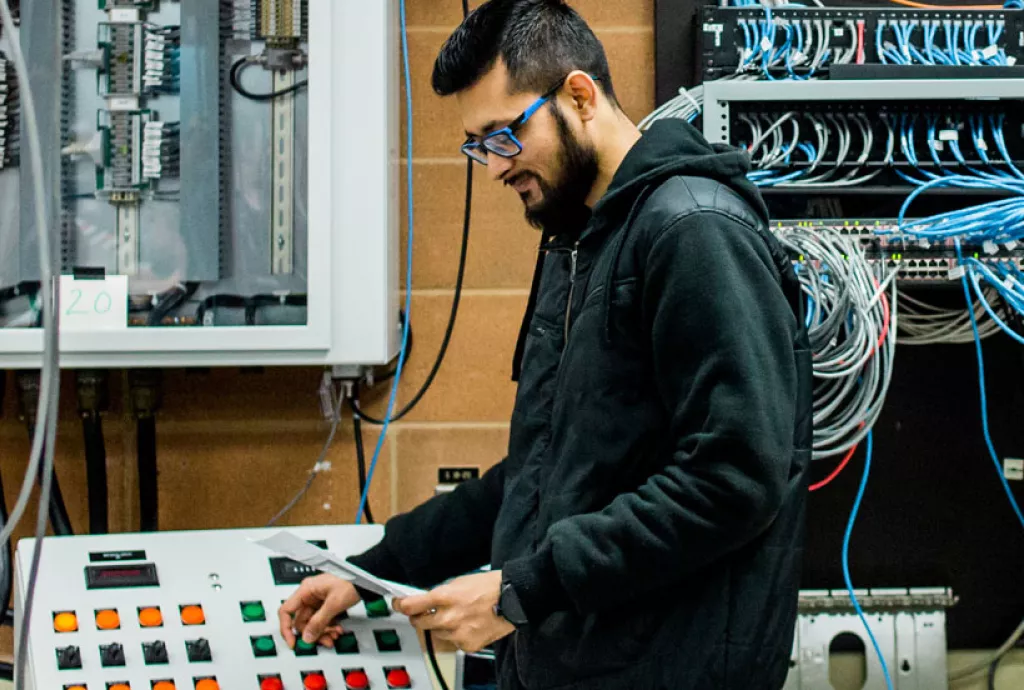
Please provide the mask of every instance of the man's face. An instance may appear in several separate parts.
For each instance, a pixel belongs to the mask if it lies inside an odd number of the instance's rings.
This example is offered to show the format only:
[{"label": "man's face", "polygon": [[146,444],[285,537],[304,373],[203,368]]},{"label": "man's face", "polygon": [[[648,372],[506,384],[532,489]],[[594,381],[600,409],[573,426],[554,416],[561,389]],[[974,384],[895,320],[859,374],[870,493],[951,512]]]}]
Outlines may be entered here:
[{"label": "man's face", "polygon": [[[522,152],[508,159],[488,151],[487,166],[492,178],[512,188],[523,201],[526,219],[535,227],[558,231],[560,224],[578,217],[597,175],[597,156],[593,146],[576,134],[556,102],[560,95],[556,93],[514,134],[522,145]],[[457,100],[467,134],[478,141],[486,134],[509,125],[541,95],[536,93],[509,95],[507,70],[500,61],[474,85],[458,94]]]}]

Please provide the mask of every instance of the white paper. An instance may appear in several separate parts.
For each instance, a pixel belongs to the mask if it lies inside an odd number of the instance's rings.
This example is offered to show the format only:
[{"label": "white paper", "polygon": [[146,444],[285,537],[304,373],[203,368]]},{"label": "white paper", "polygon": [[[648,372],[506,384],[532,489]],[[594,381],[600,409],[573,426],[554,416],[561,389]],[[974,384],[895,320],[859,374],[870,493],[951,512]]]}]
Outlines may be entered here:
[{"label": "white paper", "polygon": [[376,593],[382,596],[403,597],[424,593],[424,590],[379,578],[352,564],[340,556],[319,548],[290,532],[282,531],[264,539],[251,541],[278,554],[349,581],[362,588]]},{"label": "white paper", "polygon": [[123,275],[109,275],[102,279],[76,279],[72,276],[62,275],[60,279],[60,302],[59,327],[61,332],[80,331],[107,331],[128,329],[128,278]]}]

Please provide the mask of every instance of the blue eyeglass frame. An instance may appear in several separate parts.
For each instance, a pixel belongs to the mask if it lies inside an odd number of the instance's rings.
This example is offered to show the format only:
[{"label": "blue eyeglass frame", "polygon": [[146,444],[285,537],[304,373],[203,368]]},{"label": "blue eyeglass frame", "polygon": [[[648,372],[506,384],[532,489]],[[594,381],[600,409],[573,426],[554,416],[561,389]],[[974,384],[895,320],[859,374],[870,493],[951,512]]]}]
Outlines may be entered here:
[{"label": "blue eyeglass frame", "polygon": [[[470,138],[460,148],[462,153],[476,162],[483,165],[487,164],[486,154],[492,153],[504,158],[511,158],[520,154],[524,147],[515,134],[530,118],[545,103],[561,88],[568,76],[568,75],[560,80],[556,85],[542,95],[507,126],[484,135],[479,142]],[[512,152],[499,151],[487,146],[487,142],[499,136],[505,136],[514,144],[516,151]],[[485,151],[483,158],[479,158],[473,153],[481,149]]]}]

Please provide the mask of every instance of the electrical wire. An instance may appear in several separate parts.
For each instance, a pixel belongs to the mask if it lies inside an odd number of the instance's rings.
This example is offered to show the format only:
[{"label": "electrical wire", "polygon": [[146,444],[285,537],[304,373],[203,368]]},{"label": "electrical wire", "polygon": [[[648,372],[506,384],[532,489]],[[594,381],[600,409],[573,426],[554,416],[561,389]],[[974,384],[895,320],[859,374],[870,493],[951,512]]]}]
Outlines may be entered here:
[{"label": "electrical wire", "polygon": [[907,7],[922,9],[951,10],[993,10],[1004,9],[1003,5],[994,4],[976,5],[937,5],[918,2],[911,0],[889,0],[891,3]]},{"label": "electrical wire", "polygon": [[881,666],[888,690],[894,690],[892,679],[883,653],[862,609],[853,586],[849,568],[849,550],[852,533],[869,478],[873,449],[873,436],[869,430],[866,437],[866,444],[865,463],[861,481],[856,496],[845,530],[842,548],[842,570],[849,598],[868,635]]},{"label": "electrical wire", "polygon": [[354,523],[359,525],[364,514],[373,477],[393,415],[400,381],[406,358],[411,316],[414,222],[413,195],[414,190],[412,165],[413,155],[413,109],[411,75],[409,60],[408,31],[405,0],[400,0],[399,5],[401,32],[401,44],[405,89],[406,121],[406,160],[410,162],[406,167],[407,175],[407,230],[406,261],[405,320],[395,373],[392,383],[385,417],[367,473],[366,485],[363,489]]},{"label": "electrical wire", "polygon": [[[996,472],[1013,510],[1022,526],[1024,528],[1024,516],[1002,469],[1000,461],[994,446],[989,427],[987,396],[983,353],[981,343],[973,310],[968,308],[974,335],[978,372],[979,389],[982,429],[986,447],[995,468]],[[964,294],[969,306],[973,304],[966,273],[960,276]],[[958,239],[955,245],[959,261],[963,262],[962,250]],[[975,282],[976,293],[978,287]]]},{"label": "electrical wire", "polygon": [[969,665],[959,669],[952,670],[948,676],[948,681],[955,682],[965,679],[987,669],[1005,656],[1024,636],[1024,620],[1022,620],[1018,626],[997,650],[993,654],[990,658]]},{"label": "electrical wire", "polygon": [[272,527],[285,515],[293,509],[309,490],[317,476],[329,467],[325,462],[327,454],[332,446],[340,424],[341,416],[341,409],[344,398],[335,394],[332,403],[332,413],[331,424],[328,436],[315,463],[311,469],[304,484],[288,502],[267,522],[266,527]]},{"label": "electrical wire", "polygon": [[424,630],[424,638],[427,654],[431,667],[441,689],[442,690],[449,690],[447,683],[441,671],[437,658],[433,642],[432,631]]},{"label": "electrical wire", "polygon": [[257,94],[246,89],[240,82],[241,74],[245,67],[256,64],[257,59],[251,56],[241,58],[232,65],[229,74],[229,81],[232,88],[240,95],[250,100],[263,102],[270,101],[295,92],[307,86],[308,79],[302,80],[288,87],[275,92]]},{"label": "electrical wire", "polygon": [[[43,346],[41,386],[31,453],[19,497],[7,523],[0,532],[0,543],[7,543],[25,511],[34,479],[41,470],[43,480],[40,494],[33,551],[23,609],[25,617],[19,633],[15,683],[15,690],[23,690],[32,611],[46,524],[46,515],[52,478],[59,393],[59,349],[57,323],[59,296],[54,289],[55,256],[51,249],[47,218],[47,199],[44,189],[41,147],[37,118],[28,69],[17,32],[10,30],[8,40],[16,70],[20,78],[20,92],[28,143],[39,260],[42,306]],[[9,0],[0,0],[0,19],[5,25],[14,26]]]},{"label": "electrical wire", "polygon": [[[357,460],[358,483],[359,495],[361,496],[366,489],[367,479],[367,471],[362,426],[362,421],[358,414],[353,414],[353,431],[354,435]],[[375,521],[373,517],[369,502],[368,500],[365,505],[363,514],[366,519],[368,524],[374,524]],[[358,400],[358,382],[353,384],[351,396],[348,400]]]},{"label": "electrical wire", "polygon": [[778,240],[797,261],[795,269],[808,303],[806,322],[811,346],[814,381],[812,412],[813,429],[812,458],[816,460],[846,454],[863,440],[879,417],[892,378],[897,326],[896,270],[887,270],[883,262],[870,260],[859,240],[827,228],[795,227],[776,229]]}]

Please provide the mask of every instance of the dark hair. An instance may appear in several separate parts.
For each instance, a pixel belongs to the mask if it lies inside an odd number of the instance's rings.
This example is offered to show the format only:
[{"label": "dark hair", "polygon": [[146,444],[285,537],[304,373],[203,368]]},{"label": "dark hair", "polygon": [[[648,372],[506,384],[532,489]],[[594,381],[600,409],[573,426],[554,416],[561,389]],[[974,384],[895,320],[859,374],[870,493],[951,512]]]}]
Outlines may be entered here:
[{"label": "dark hair", "polygon": [[557,85],[558,81],[574,70],[582,70],[597,80],[602,91],[618,107],[603,46],[580,15],[562,0],[489,0],[474,10],[448,38],[439,53],[434,65],[432,84],[436,93],[443,96],[454,94],[475,84],[501,58],[509,72],[511,93],[532,92],[542,93]]}]

